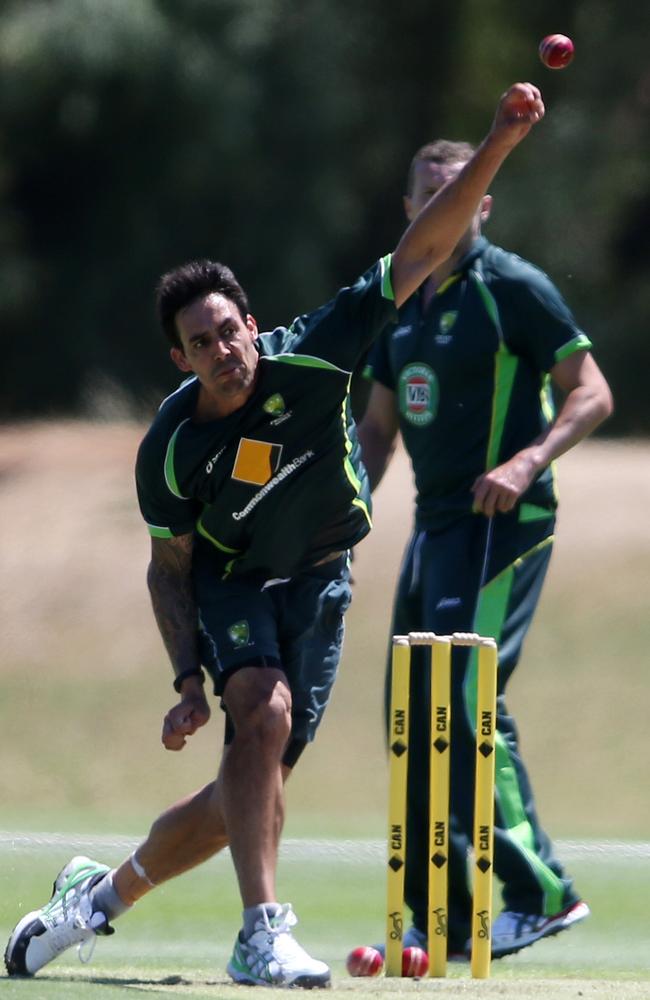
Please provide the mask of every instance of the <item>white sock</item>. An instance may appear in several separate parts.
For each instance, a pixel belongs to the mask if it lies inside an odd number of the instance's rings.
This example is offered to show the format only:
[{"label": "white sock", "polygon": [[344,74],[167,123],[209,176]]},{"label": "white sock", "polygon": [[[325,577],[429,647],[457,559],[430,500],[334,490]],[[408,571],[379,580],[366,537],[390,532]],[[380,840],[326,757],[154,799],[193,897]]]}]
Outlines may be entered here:
[{"label": "white sock", "polygon": [[245,939],[249,938],[254,932],[257,921],[266,913],[270,919],[282,908],[280,904],[276,902],[265,902],[248,908],[244,909],[243,914],[243,935]]},{"label": "white sock", "polygon": [[109,921],[114,919],[130,909],[130,905],[124,903],[114,887],[113,881],[115,870],[113,869],[105,875],[103,879],[91,890],[90,895],[93,911],[99,911],[103,913]]}]

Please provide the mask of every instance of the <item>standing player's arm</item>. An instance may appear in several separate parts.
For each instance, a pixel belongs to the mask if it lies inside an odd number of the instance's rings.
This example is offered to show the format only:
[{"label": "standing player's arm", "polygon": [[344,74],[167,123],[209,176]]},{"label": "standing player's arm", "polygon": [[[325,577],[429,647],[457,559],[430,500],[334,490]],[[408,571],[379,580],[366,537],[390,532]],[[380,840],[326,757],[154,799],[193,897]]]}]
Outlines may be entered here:
[{"label": "standing player's arm", "polygon": [[173,668],[176,679],[175,685],[181,696],[181,701],[168,712],[164,719],[162,741],[167,749],[180,750],[185,744],[185,737],[192,734],[209,720],[210,711],[204,692],[198,638],[198,610],[195,599],[191,570],[192,564],[193,537],[190,533],[170,538],[152,538],[152,549],[147,578],[155,618]]},{"label": "standing player's arm", "polygon": [[527,135],[533,125],[544,116],[544,107],[539,89],[530,83],[517,83],[510,87],[501,97],[489,132],[472,157],[452,180],[443,186],[424,207],[407,229],[393,255],[391,265],[391,280],[397,308],[411,295],[436,267],[450,256],[461,237],[468,229],[484,195],[501,165],[515,146]]},{"label": "standing player's arm", "polygon": [[556,364],[551,370],[552,379],[566,395],[555,422],[527,447],[514,455],[511,459],[478,477],[473,486],[474,509],[488,515],[511,510],[539,473],[555,459],[573,447],[599,426],[613,412],[613,400],[608,384],[591,354],[584,351],[577,351]]},{"label": "standing player's arm", "polygon": [[369,399],[365,414],[357,429],[358,436],[362,451],[362,460],[367,471],[371,490],[374,490],[381,480],[395,451],[399,425],[395,393],[380,383],[373,382]]}]

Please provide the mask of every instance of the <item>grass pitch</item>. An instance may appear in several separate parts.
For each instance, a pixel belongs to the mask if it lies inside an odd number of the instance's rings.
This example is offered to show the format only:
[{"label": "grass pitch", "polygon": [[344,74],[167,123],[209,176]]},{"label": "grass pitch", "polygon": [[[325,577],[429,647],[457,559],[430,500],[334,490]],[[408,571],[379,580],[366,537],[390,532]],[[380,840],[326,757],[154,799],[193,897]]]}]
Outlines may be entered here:
[{"label": "grass pitch", "polygon": [[[472,982],[467,965],[449,965],[447,980],[349,979],[344,968],[345,956],[356,945],[381,940],[383,931],[384,884],[383,865],[360,850],[357,860],[327,854],[308,860],[285,857],[280,867],[280,896],[293,902],[300,921],[295,934],[309,951],[330,964],[334,976],[331,994],[360,992],[365,996],[399,997],[423,992],[470,999],[494,995],[507,1000],[532,998],[607,997],[617,1000],[650,997],[650,965],[647,952],[647,900],[650,895],[650,867],[646,858],[573,863],[571,867],[593,912],[583,924],[493,964],[491,981]],[[152,892],[117,923],[115,936],[99,939],[90,964],[81,966],[73,949],[30,980],[0,979],[1,997],[43,1000],[122,998],[136,993],[193,998],[229,998],[247,996],[249,988],[232,986],[225,970],[240,919],[240,906],[230,860],[226,855]],[[48,849],[22,846],[19,850],[0,850],[0,934],[7,936],[20,915],[46,901],[53,877],[71,853],[62,846]],[[101,859],[114,864],[124,853],[113,848],[101,852]]]}]

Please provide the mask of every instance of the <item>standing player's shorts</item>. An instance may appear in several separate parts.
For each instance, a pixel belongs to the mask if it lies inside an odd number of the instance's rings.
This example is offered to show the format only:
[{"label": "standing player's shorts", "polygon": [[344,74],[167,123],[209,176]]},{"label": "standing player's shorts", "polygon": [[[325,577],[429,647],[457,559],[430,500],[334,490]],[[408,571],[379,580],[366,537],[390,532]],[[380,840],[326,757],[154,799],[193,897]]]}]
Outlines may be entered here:
[{"label": "standing player's shorts", "polygon": [[[200,616],[201,660],[214,682],[215,694],[222,695],[229,676],[244,666],[278,667],[286,675],[292,698],[292,728],[290,740],[283,759],[288,766],[293,766],[307,742],[312,741],[327,705],[338,668],[344,635],[344,615],[351,601],[347,552],[329,562],[311,568],[290,580],[257,584],[239,580],[222,580],[215,577],[200,559],[194,561],[194,581]],[[234,735],[232,723],[226,711],[225,743],[230,743]]]}]

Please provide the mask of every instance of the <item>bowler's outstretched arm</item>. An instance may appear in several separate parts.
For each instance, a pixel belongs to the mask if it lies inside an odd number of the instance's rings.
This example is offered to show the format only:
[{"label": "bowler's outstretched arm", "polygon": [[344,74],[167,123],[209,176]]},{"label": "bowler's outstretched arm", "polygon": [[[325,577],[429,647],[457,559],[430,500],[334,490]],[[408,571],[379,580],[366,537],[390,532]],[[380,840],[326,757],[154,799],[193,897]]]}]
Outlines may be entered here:
[{"label": "bowler's outstretched arm", "polygon": [[393,254],[391,270],[392,282],[396,305],[401,306],[433,270],[448,257],[470,224],[489,185],[510,152],[528,133],[533,125],[543,118],[545,109],[539,89],[530,83],[516,83],[501,96],[492,125],[487,135],[474,154],[458,174],[436,193],[409,226]]}]

